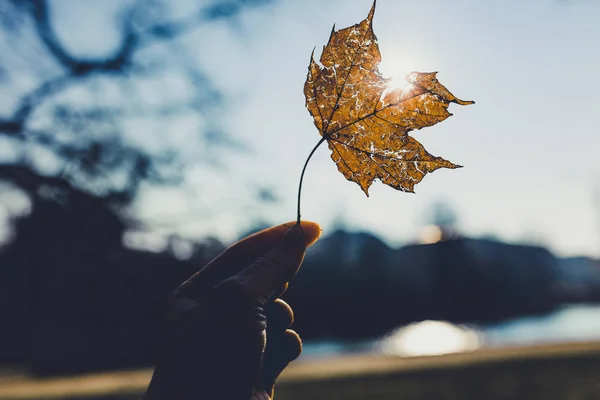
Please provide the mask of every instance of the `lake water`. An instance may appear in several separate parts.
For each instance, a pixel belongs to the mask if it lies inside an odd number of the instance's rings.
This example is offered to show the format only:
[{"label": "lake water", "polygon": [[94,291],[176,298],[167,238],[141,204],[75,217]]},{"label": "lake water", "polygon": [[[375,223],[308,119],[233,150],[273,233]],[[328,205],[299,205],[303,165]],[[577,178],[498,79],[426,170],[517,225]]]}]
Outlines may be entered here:
[{"label": "lake water", "polygon": [[399,328],[379,339],[353,342],[333,341],[308,341],[304,343],[303,358],[309,358],[351,353],[373,353],[404,356],[436,355],[475,350],[479,348],[514,346],[567,342],[600,340],[600,305],[578,305],[563,306],[550,314],[524,317],[493,324],[456,325],[445,321],[422,321]]}]

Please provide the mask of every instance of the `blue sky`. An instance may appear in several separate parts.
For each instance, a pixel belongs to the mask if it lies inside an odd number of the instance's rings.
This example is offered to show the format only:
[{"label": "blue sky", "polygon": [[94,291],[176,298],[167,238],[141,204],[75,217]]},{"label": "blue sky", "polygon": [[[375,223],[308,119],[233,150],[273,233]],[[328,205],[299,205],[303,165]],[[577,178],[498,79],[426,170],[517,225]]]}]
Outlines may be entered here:
[{"label": "blue sky", "polygon": [[[402,76],[411,70],[438,71],[440,80],[460,98],[476,100],[477,104],[467,107],[452,106],[453,118],[413,134],[430,152],[465,166],[459,170],[441,170],[427,176],[413,194],[400,193],[381,184],[374,184],[367,199],[356,184],[346,181],[329,158],[329,149],[321,148],[309,165],[303,194],[303,218],[320,222],[326,230],[340,219],[350,228],[374,232],[393,244],[414,239],[432,204],[442,199],[455,207],[462,231],[469,235],[495,235],[507,241],[533,241],[545,244],[560,255],[600,255],[600,200],[594,201],[594,188],[600,181],[600,140],[595,116],[600,112],[600,23],[600,3],[589,1],[508,1],[500,2],[424,0],[419,2],[379,0],[373,26],[379,39],[383,60],[381,70],[388,76]],[[320,49],[327,39],[333,22],[341,28],[365,18],[370,1],[325,1],[283,1],[264,10],[244,14],[235,30],[225,23],[204,28],[212,40],[198,41],[198,51],[210,56],[205,68],[233,100],[231,119],[225,121],[234,133],[253,148],[253,154],[229,158],[229,172],[235,179],[223,177],[212,204],[215,218],[211,224],[191,223],[182,230],[216,232],[227,239],[248,222],[248,216],[218,206],[237,196],[234,182],[258,180],[274,186],[282,201],[279,205],[253,210],[253,217],[275,223],[293,219],[297,181],[304,160],[319,136],[305,107],[302,89],[311,48]],[[149,199],[144,212],[152,212]]]},{"label": "blue sky", "polygon": [[[368,199],[356,184],[345,180],[336,168],[326,147],[320,148],[307,169],[302,202],[303,218],[320,222],[326,232],[341,220],[348,228],[376,233],[393,246],[415,239],[433,203],[446,200],[458,213],[461,232],[471,236],[492,235],[511,242],[524,241],[543,243],[558,255],[600,255],[600,193],[600,142],[597,118],[600,114],[600,3],[592,0],[518,0],[492,1],[470,0],[379,0],[373,23],[383,57],[381,71],[388,76],[400,77],[411,71],[439,71],[438,79],[460,98],[477,102],[469,107],[451,106],[453,117],[433,127],[412,133],[432,153],[464,166],[461,170],[437,170],[416,186],[416,194],[401,193],[379,183],[373,185]],[[197,51],[197,61],[227,97],[229,110],[221,122],[252,151],[246,153],[230,151],[222,157],[223,170],[199,166],[189,169],[186,190],[145,189],[136,208],[142,217],[157,220],[179,214],[187,217],[169,228],[187,236],[215,235],[229,241],[256,222],[281,223],[295,218],[296,190],[303,161],[320,137],[304,104],[303,87],[311,50],[326,43],[333,22],[339,29],[364,19],[371,5],[370,0],[284,0],[246,12],[232,20],[206,23],[182,40]],[[61,23],[65,30],[79,30],[72,47],[91,45],[86,40],[108,43],[115,38],[86,35],[86,29],[101,29],[84,23],[85,8]],[[281,200],[276,204],[247,205],[255,185],[272,187]],[[190,127],[191,121],[172,121],[169,130],[173,138]],[[98,25],[116,9],[111,6],[106,14],[93,14]]]},{"label": "blue sky", "polygon": [[[356,184],[346,181],[329,158],[329,149],[321,148],[309,165],[303,195],[303,217],[320,222],[326,230],[341,219],[348,227],[376,233],[394,245],[415,238],[432,204],[444,199],[456,209],[462,231],[470,235],[495,235],[507,241],[539,241],[561,255],[583,254],[600,255],[600,205],[594,202],[594,185],[600,181],[600,140],[594,116],[600,111],[600,80],[595,73],[600,70],[600,3],[589,1],[422,1],[418,2],[379,0],[373,26],[379,39],[383,60],[381,70],[388,76],[402,76],[411,70],[440,71],[439,79],[459,97],[478,101],[473,107],[453,107],[454,116],[441,124],[413,133],[430,152],[465,166],[462,170],[441,170],[427,176],[412,195],[398,192],[378,183],[374,185],[367,199]],[[204,28],[212,39],[198,42],[198,50],[211,60],[204,65],[217,84],[233,99],[231,119],[225,121],[234,133],[254,150],[249,156],[233,155],[228,158],[229,177],[223,176],[207,206],[215,209],[212,221],[191,222],[181,229],[192,234],[200,231],[217,232],[220,237],[231,238],[254,218],[275,223],[293,219],[297,181],[303,161],[319,137],[304,106],[302,88],[311,49],[326,43],[333,22],[341,28],[365,18],[370,1],[325,1],[283,1],[262,10],[248,13],[238,20],[237,30],[222,22]],[[274,186],[282,202],[251,211],[251,215],[219,205],[233,202],[240,188],[234,183],[257,180]],[[152,214],[152,200],[141,207]]]}]

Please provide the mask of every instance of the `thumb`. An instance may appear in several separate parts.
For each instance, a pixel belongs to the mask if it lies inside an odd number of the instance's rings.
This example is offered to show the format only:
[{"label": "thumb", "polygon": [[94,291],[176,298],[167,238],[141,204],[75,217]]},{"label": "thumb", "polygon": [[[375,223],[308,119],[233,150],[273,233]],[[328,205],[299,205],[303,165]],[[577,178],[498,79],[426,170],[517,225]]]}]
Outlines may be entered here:
[{"label": "thumb", "polygon": [[242,283],[245,287],[251,290],[255,298],[266,302],[269,298],[287,282],[291,280],[300,267],[308,244],[314,242],[318,236],[317,231],[311,231],[306,235],[301,226],[297,224],[289,228],[278,245],[263,256],[256,259],[253,263],[233,277],[238,283]]}]

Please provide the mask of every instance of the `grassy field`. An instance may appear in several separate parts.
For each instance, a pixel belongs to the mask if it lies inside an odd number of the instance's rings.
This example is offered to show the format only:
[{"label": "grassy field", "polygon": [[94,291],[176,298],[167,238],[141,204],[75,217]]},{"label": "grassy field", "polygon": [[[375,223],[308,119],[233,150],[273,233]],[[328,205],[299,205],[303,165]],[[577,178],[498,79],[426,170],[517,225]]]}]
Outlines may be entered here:
[{"label": "grassy field", "polygon": [[[467,353],[440,356],[405,358],[361,355],[338,357],[329,359],[299,361],[292,364],[280,379],[277,389],[277,400],[368,399],[432,400],[436,399],[485,400],[533,399],[548,400],[600,400],[600,342],[551,345],[522,348],[488,349]],[[0,399],[139,399],[145,390],[151,374],[150,368],[47,379],[38,379],[14,372],[0,376]]]}]

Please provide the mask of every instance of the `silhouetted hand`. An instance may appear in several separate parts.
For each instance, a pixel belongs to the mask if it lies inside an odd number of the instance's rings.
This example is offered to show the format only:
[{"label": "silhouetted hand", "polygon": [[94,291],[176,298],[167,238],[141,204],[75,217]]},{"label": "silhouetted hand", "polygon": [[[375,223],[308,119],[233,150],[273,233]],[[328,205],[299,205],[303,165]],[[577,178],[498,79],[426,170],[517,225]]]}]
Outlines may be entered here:
[{"label": "silhouetted hand", "polygon": [[289,362],[298,357],[301,351],[301,340],[294,331],[287,329],[293,321],[293,312],[285,302],[277,298],[284,292],[290,279],[295,275],[303,259],[306,248],[317,240],[321,231],[317,224],[303,221],[301,226],[291,223],[273,227],[246,238],[235,244],[180,286],[169,300],[167,320],[161,337],[158,357],[152,381],[144,398],[148,400],[163,399],[178,400],[182,399],[207,400],[225,399],[230,400],[269,399],[276,379]]}]

